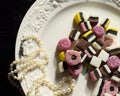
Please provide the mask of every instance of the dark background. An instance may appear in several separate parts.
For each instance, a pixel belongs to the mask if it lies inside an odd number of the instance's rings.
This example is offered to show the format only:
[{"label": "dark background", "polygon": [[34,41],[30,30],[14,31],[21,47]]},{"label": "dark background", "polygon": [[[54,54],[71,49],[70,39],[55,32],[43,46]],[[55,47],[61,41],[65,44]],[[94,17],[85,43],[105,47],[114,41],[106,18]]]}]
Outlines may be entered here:
[{"label": "dark background", "polygon": [[21,94],[16,87],[13,87],[8,80],[7,75],[9,71],[9,66],[12,61],[16,59],[14,57],[15,51],[15,43],[18,30],[21,22],[24,16],[29,8],[34,2],[36,0],[0,0],[0,96],[25,96]]}]

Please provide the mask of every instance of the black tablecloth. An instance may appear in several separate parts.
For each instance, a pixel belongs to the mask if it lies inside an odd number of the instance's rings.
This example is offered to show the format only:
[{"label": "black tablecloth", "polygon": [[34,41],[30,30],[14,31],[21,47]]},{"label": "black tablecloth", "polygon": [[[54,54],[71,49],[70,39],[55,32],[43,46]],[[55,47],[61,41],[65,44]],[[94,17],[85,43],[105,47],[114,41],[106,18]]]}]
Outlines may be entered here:
[{"label": "black tablecloth", "polygon": [[14,57],[15,51],[15,43],[18,30],[21,22],[29,7],[33,4],[35,0],[0,0],[0,96],[23,96],[25,95],[21,95],[21,94],[16,87],[13,87],[8,80],[7,75],[9,71],[9,66],[12,61],[13,61],[15,56]]}]

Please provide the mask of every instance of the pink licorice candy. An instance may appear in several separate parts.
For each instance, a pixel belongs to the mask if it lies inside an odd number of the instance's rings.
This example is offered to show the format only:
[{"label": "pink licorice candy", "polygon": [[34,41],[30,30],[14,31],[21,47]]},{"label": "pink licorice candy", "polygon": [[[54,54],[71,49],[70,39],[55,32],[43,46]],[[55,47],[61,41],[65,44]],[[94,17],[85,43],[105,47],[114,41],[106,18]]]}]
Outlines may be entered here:
[{"label": "pink licorice candy", "polygon": [[115,69],[119,67],[120,65],[120,60],[118,56],[114,55],[112,56],[110,56],[107,61],[107,65],[108,65],[110,69]]},{"label": "pink licorice candy", "polygon": [[71,40],[70,42],[69,38],[63,38],[59,40],[57,47],[59,51],[64,51],[68,50],[71,46]]},{"label": "pink licorice candy", "polygon": [[105,30],[102,26],[98,25],[94,27],[93,28],[93,32],[96,36],[97,37],[102,37],[104,35],[105,31]]}]

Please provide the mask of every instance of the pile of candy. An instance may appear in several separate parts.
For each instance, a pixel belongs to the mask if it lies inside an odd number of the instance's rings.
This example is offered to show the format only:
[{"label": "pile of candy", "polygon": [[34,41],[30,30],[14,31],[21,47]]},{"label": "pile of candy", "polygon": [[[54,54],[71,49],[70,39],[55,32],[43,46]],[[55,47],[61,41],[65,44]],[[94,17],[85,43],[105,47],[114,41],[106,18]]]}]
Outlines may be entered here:
[{"label": "pile of candy", "polygon": [[99,17],[95,16],[91,16],[87,19],[85,19],[84,14],[81,12],[77,12],[74,17],[74,23],[76,27],[71,31],[69,37],[60,39],[57,46],[57,49],[59,53],[59,57],[60,61],[58,65],[59,67],[59,71],[61,72],[68,71],[73,77],[77,77],[83,70],[84,67],[86,67],[87,71],[86,71],[89,75],[92,81],[95,81],[95,86],[92,93],[92,96],[120,96],[119,94],[120,88],[119,89],[120,79],[120,60],[119,56],[120,52],[120,45],[115,42],[114,40],[116,37],[118,33],[118,30],[115,28],[109,28],[110,21],[109,18],[107,18],[102,22],[103,23],[99,22]]}]

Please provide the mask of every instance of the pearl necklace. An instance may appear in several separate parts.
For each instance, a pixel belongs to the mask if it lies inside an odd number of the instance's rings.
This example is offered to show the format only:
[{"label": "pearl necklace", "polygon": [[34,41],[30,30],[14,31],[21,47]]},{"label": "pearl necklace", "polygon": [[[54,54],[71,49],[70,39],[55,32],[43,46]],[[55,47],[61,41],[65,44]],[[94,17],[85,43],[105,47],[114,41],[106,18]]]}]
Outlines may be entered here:
[{"label": "pearl necklace", "polygon": [[[56,85],[52,84],[49,80],[46,79],[46,74],[47,76],[46,72],[45,67],[49,62],[48,54],[43,50],[41,43],[38,37],[32,36],[26,36],[28,37],[23,37],[21,41],[23,43],[28,40],[30,39],[36,42],[36,43],[38,47],[35,51],[28,54],[26,54],[21,58],[17,60],[12,62],[10,65],[10,73],[9,71],[8,76],[10,81],[13,85],[19,87],[14,83],[16,82],[12,82],[12,79],[19,81],[21,81],[25,78],[26,74],[32,70],[37,69],[35,68],[39,68],[41,70],[42,74],[42,76],[35,80],[34,81],[30,88],[28,90],[27,94],[25,95],[30,96],[31,96],[32,91],[33,93],[33,88],[35,92],[35,96],[39,96],[39,90],[38,90],[41,86],[45,86],[49,88],[52,92],[53,90],[53,96],[61,96],[69,94],[73,91],[74,87],[74,80],[71,76],[65,77],[60,81],[59,81],[58,85]],[[44,55],[44,59],[45,57],[44,61],[38,61],[34,59],[41,54],[42,52]],[[64,89],[63,86],[67,84],[68,84],[68,88]],[[21,71],[22,74],[20,76],[18,75]]]}]

